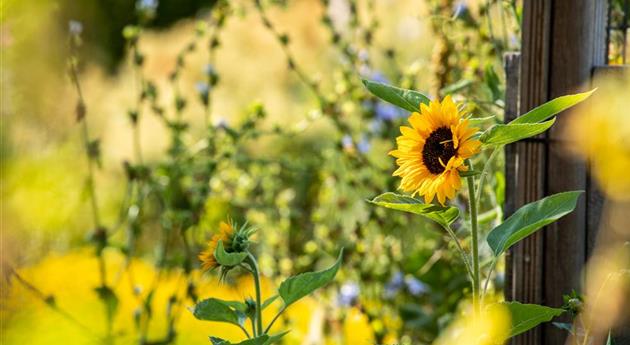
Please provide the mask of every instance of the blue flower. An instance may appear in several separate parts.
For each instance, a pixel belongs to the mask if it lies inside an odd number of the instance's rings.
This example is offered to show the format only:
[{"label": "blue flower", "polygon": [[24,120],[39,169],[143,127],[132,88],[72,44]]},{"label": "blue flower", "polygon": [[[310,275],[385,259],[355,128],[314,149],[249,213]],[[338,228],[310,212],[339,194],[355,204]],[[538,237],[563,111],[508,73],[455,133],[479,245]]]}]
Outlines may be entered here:
[{"label": "blue flower", "polygon": [[348,150],[353,148],[353,140],[351,136],[347,134],[345,134],[342,138],[341,142],[344,149]]},{"label": "blue flower", "polygon": [[427,292],[428,288],[425,283],[417,279],[412,276],[409,276],[405,278],[405,283],[407,287],[407,288],[412,295],[417,296],[421,295]]},{"label": "blue flower", "polygon": [[203,68],[203,73],[208,76],[212,76],[216,74],[216,72],[213,65],[211,64],[206,64]]},{"label": "blue flower", "polygon": [[72,35],[76,35],[77,36],[81,34],[83,30],[83,26],[82,23],[76,20],[70,20],[68,24],[69,31]]},{"label": "blue flower", "polygon": [[196,89],[199,94],[203,96],[207,96],[209,92],[209,87],[207,83],[205,82],[200,81],[195,84]]},{"label": "blue flower", "polygon": [[404,284],[404,278],[403,274],[399,271],[394,274],[394,275],[391,279],[385,286],[385,298],[390,299],[392,298],[403,288]]},{"label": "blue flower", "polygon": [[389,82],[388,78],[382,73],[377,71],[372,73],[370,79],[377,82],[388,84]]},{"label": "blue flower", "polygon": [[343,284],[340,289],[338,296],[338,301],[339,305],[344,306],[350,306],[354,305],[357,301],[359,296],[360,290],[359,285],[353,282],[349,282]]},{"label": "blue flower", "polygon": [[401,112],[398,108],[393,105],[386,103],[382,102],[378,102],[376,105],[375,111],[377,118],[383,121],[392,121],[401,116]]},{"label": "blue flower", "polygon": [[382,131],[383,127],[383,121],[379,119],[375,119],[371,121],[368,126],[370,132],[374,134],[379,133]]},{"label": "blue flower", "polygon": [[454,5],[453,10],[453,17],[457,18],[464,14],[467,10],[468,12],[468,7],[465,1],[459,1]]},{"label": "blue flower", "polygon": [[136,3],[136,9],[140,11],[155,12],[159,4],[158,0],[138,0]]},{"label": "blue flower", "polygon": [[362,136],[361,140],[358,142],[357,147],[358,151],[363,154],[364,154],[368,153],[371,148],[371,144],[366,136]]}]

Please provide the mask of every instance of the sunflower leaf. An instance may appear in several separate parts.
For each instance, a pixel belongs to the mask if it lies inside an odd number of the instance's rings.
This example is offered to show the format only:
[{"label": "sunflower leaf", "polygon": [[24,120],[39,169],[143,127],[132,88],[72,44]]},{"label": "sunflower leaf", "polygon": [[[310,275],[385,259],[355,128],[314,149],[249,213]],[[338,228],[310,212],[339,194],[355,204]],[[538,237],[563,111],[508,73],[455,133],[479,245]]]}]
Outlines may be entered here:
[{"label": "sunflower leaf", "polygon": [[555,123],[555,118],[541,123],[497,124],[484,131],[478,139],[485,145],[505,145],[527,138],[543,133]]},{"label": "sunflower leaf", "polygon": [[492,230],[487,237],[487,242],[492,251],[496,258],[503,253],[514,244],[543,227],[551,223],[572,212],[575,208],[579,197],[582,191],[570,191],[556,194],[531,203],[524,206],[518,210],[504,222]]},{"label": "sunflower leaf", "polygon": [[420,103],[428,104],[431,100],[425,95],[416,91],[403,89],[375,81],[365,80],[362,81],[366,88],[375,96],[394,105],[411,112],[418,112],[420,108]]},{"label": "sunflower leaf", "polygon": [[261,345],[268,344],[269,339],[270,341],[270,336],[265,334],[250,339],[248,339],[238,343],[234,343],[230,345]]},{"label": "sunflower leaf", "polygon": [[287,334],[291,331],[286,330],[288,331],[286,331],[269,336],[269,339],[263,344],[266,345],[270,345],[276,343]]},{"label": "sunflower leaf", "polygon": [[209,298],[196,304],[192,310],[194,317],[200,320],[222,322],[230,323],[236,325],[241,325],[244,320],[237,311],[232,309],[229,302],[214,298]]},{"label": "sunflower leaf", "polygon": [[509,123],[510,124],[539,123],[546,120],[559,113],[589,98],[597,89],[590,90],[592,91],[571,95],[561,96],[543,104],[518,117]]},{"label": "sunflower leaf", "polygon": [[342,248],[335,263],[327,269],[316,272],[309,272],[290,277],[281,283],[278,292],[284,303],[284,308],[288,307],[288,306],[332,281],[340,267],[343,255],[343,250]]},{"label": "sunflower leaf", "polygon": [[217,244],[214,255],[218,263],[223,266],[232,267],[237,265],[241,263],[247,256],[247,252],[238,252],[230,253],[226,252],[224,248],[223,241],[219,241]]},{"label": "sunflower leaf", "polygon": [[512,324],[509,337],[515,336],[533,328],[544,322],[547,322],[556,317],[564,313],[564,309],[553,308],[545,306],[533,304],[522,304],[518,302],[504,302],[500,303],[508,309],[511,315]]},{"label": "sunflower leaf", "polygon": [[444,227],[447,227],[457,219],[459,215],[459,208],[446,206],[446,207],[433,204],[427,204],[417,199],[410,197],[389,192],[379,195],[370,202],[379,206],[412,213],[425,217],[436,222]]}]

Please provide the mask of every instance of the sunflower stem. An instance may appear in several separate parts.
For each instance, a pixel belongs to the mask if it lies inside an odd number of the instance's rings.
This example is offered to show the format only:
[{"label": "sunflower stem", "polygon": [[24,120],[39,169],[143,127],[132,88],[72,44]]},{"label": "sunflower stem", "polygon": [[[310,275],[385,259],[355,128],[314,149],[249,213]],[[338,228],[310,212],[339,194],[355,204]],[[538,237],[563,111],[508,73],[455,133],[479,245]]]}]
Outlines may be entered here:
[{"label": "sunflower stem", "polygon": [[[476,319],[480,314],[480,305],[479,301],[480,291],[480,266],[479,259],[478,236],[477,207],[474,178],[473,176],[467,177],[467,181],[469,196],[469,208],[471,224],[472,246],[473,279],[472,286],[474,315]],[[472,162],[468,161],[469,170],[473,170]]]},{"label": "sunflower stem", "polygon": [[483,191],[483,187],[488,170],[497,153],[500,151],[500,147],[495,147],[497,148],[494,148],[490,155],[488,159],[485,163],[482,171],[480,177],[477,190],[477,193],[475,197],[477,204],[479,204],[480,203]]},{"label": "sunflower stem", "polygon": [[254,256],[248,251],[248,260],[252,270],[252,274],[254,278],[256,297],[256,327],[254,330],[254,335],[257,336],[261,335],[263,331],[262,315],[261,296],[261,292],[260,275],[258,265],[256,260]]}]

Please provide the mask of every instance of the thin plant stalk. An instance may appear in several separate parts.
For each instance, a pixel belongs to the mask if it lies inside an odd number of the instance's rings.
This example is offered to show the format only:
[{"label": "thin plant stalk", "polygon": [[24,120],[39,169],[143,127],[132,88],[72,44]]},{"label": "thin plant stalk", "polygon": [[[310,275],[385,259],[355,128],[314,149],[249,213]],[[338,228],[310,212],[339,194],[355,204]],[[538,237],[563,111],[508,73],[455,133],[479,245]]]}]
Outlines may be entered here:
[{"label": "thin plant stalk", "polygon": [[[480,305],[479,301],[480,291],[480,272],[479,253],[478,234],[477,211],[477,203],[475,197],[475,190],[474,177],[472,176],[467,177],[467,181],[469,196],[469,206],[471,226],[472,255],[473,273],[472,291],[473,295],[473,305],[475,317],[478,317],[480,313]],[[472,164],[469,160],[469,166],[472,171],[473,169]]]},{"label": "thin plant stalk", "polygon": [[254,335],[257,336],[263,334],[262,314],[261,297],[261,293],[260,274],[259,270],[258,265],[254,256],[250,253],[248,253],[249,264],[250,264],[252,270],[252,274],[254,278],[256,298],[256,327],[254,330]]}]

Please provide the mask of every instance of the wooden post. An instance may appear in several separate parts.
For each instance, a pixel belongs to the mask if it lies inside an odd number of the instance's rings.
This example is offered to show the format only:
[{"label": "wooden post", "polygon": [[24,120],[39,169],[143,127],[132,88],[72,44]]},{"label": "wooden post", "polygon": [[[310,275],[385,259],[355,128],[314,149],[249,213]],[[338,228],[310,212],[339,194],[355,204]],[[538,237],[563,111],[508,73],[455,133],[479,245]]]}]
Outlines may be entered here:
[{"label": "wooden post", "polygon": [[[606,0],[533,0],[524,2],[520,89],[520,111],[524,112],[555,97],[588,89],[594,66],[605,64]],[[513,249],[510,257],[511,277],[511,298],[526,303],[536,303],[557,307],[562,305],[562,295],[581,287],[581,276],[587,253],[587,234],[586,197],[581,197],[575,212],[523,241]],[[560,114],[554,128],[545,136],[517,144],[516,148],[515,193],[506,196],[512,198],[516,207],[539,199],[547,195],[570,190],[586,190],[588,186],[585,165],[568,157],[557,130],[570,120],[570,114]],[[549,344],[563,345],[567,333],[550,325],[545,325],[515,338],[512,344],[527,345]]]}]

